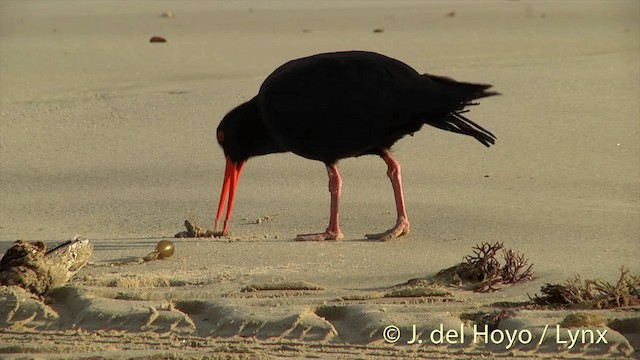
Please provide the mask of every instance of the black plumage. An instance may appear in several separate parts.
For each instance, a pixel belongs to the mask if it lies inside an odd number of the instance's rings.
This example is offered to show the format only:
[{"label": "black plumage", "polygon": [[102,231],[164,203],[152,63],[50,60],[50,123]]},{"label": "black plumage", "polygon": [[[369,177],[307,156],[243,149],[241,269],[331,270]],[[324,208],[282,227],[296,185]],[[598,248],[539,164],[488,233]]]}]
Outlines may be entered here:
[{"label": "black plumage", "polygon": [[217,131],[217,137],[227,159],[227,168],[216,221],[218,227],[225,198],[229,191],[229,202],[223,230],[226,234],[238,177],[247,158],[265,154],[289,151],[306,158],[324,162],[328,169],[332,202],[330,227],[323,233],[298,236],[299,240],[319,240],[340,238],[342,234],[339,229],[337,212],[341,181],[336,165],[339,159],[369,154],[380,155],[387,163],[395,194],[398,213],[398,222],[395,227],[384,233],[369,236],[385,240],[409,232],[409,225],[404,208],[399,167],[389,152],[390,147],[405,135],[414,133],[426,124],[445,130],[471,136],[486,146],[494,144],[496,137],[489,131],[462,115],[468,106],[477,105],[474,100],[498,94],[488,90],[492,85],[459,82],[445,77],[419,73],[409,66],[399,61],[377,53],[357,51],[320,54],[287,62],[275,70],[263,83],[257,96],[229,112],[222,120]]}]

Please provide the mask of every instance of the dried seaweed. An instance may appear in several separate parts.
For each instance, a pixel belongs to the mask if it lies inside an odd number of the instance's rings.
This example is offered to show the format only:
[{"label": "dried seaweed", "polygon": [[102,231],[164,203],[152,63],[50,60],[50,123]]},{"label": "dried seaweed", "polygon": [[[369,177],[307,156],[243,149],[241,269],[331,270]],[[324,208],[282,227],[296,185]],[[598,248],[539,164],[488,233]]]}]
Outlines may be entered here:
[{"label": "dried seaweed", "polygon": [[532,270],[533,264],[528,264],[528,259],[524,255],[509,249],[503,249],[503,257],[505,261],[505,264],[502,268],[502,278],[504,283],[514,284],[523,280],[530,280],[533,276],[533,272]]},{"label": "dried seaweed", "polygon": [[536,304],[546,306],[577,307],[601,309],[640,305],[640,275],[630,275],[629,270],[623,266],[620,270],[620,276],[618,280],[615,284],[599,279],[589,280],[582,280],[580,276],[576,274],[573,278],[567,280],[562,284],[553,284],[547,283],[541,287],[542,296],[536,295],[530,300]]},{"label": "dried seaweed", "polygon": [[495,257],[498,251],[504,247],[503,243],[496,242],[495,244],[483,243],[480,245],[476,245],[473,249],[474,255],[468,255],[463,258],[463,264],[465,264],[468,271],[464,278],[478,281],[482,281],[486,279],[488,275],[499,275],[500,262]]},{"label": "dried seaweed", "polygon": [[[499,242],[491,244],[486,242],[473,247],[473,255],[468,255],[464,257],[462,263],[453,267],[442,270],[436,275],[435,279],[471,289],[477,292],[490,292],[497,291],[501,285],[508,284],[513,284],[533,278],[533,264],[529,264],[527,259],[524,255],[509,249],[504,249],[504,244]],[[502,249],[502,261],[498,259],[498,253]]]}]

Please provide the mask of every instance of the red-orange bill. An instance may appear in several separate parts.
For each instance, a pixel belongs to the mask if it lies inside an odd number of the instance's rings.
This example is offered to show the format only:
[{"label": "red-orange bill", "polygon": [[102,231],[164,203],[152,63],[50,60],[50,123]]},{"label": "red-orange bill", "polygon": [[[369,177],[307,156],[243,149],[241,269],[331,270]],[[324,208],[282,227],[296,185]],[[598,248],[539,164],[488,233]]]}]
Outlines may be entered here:
[{"label": "red-orange bill", "polygon": [[227,199],[227,209],[223,225],[222,235],[226,235],[228,230],[228,226],[232,211],[235,194],[241,171],[245,163],[244,161],[237,163],[233,161],[227,156],[223,183],[216,217],[215,230],[217,233],[225,201]]}]

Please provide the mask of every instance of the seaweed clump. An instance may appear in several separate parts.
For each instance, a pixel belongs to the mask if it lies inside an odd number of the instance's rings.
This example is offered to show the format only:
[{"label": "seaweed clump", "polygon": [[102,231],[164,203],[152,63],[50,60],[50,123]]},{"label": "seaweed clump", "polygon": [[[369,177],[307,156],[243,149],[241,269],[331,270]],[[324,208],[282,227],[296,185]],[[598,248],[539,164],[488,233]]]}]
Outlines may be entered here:
[{"label": "seaweed clump", "polygon": [[[463,262],[450,268],[442,270],[436,274],[435,279],[442,282],[451,283],[479,292],[492,292],[498,290],[501,285],[510,284],[514,284],[522,281],[531,280],[533,277],[533,264],[529,264],[529,260],[524,255],[509,249],[505,249],[503,243],[497,242],[492,244],[485,242],[473,247],[473,255],[468,255],[463,258]],[[502,255],[501,260],[498,254]]]},{"label": "seaweed clump", "polygon": [[623,266],[620,270],[620,276],[618,280],[615,284],[598,279],[590,279],[582,280],[580,276],[576,274],[573,278],[567,280],[562,284],[553,284],[547,283],[541,287],[542,296],[535,295],[532,299],[530,296],[531,301],[538,305],[548,306],[589,308],[596,309],[607,309],[628,306],[635,306],[640,305],[640,275],[630,275],[630,271]]}]

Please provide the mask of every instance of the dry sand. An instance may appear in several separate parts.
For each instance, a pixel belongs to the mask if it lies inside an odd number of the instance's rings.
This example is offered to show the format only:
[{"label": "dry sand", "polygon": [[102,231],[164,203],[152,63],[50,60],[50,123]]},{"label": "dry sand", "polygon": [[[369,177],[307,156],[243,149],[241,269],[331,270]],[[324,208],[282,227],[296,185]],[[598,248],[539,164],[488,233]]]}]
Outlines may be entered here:
[{"label": "dry sand", "polygon": [[[82,234],[96,246],[92,264],[80,272],[70,287],[54,291],[47,306],[10,287],[1,289],[4,324],[0,331],[0,352],[5,357],[202,357],[217,354],[240,358],[317,357],[349,358],[536,357],[630,356],[640,345],[637,309],[600,311],[610,327],[594,326],[586,330],[607,330],[608,344],[580,344],[570,349],[552,336],[537,344],[545,325],[553,329],[570,311],[522,310],[499,326],[502,331],[530,332],[535,341],[513,345],[472,343],[469,332],[463,344],[433,344],[426,335],[436,328],[460,329],[463,314],[498,309],[495,302],[523,302],[548,282],[561,282],[574,274],[614,281],[622,264],[640,273],[640,3],[636,1],[348,1],[344,2],[252,1],[195,2],[183,1],[0,1],[0,254],[17,238],[58,242]],[[342,224],[346,241],[301,244],[292,240],[294,234],[322,230],[326,226],[329,202],[324,165],[285,153],[249,160],[240,183],[229,239],[175,239],[176,254],[169,260],[117,267],[109,264],[147,255],[158,240],[181,231],[185,218],[210,228],[225,163],[213,132],[225,112],[254,95],[266,75],[287,60],[316,53],[351,49],[373,50],[402,60],[420,71],[446,75],[462,80],[493,83],[504,96],[483,100],[470,117],[498,135],[497,145],[489,150],[471,139],[429,128],[398,143],[393,149],[402,167],[412,234],[397,241],[382,243],[361,240],[365,233],[384,230],[395,222],[393,198],[384,163],[374,156],[341,161],[343,179]],[[372,296],[413,278],[428,276],[457,263],[476,243],[498,241],[527,255],[534,264],[535,280],[486,294],[455,290],[451,297],[379,298]],[[316,290],[241,291],[245,286],[302,282],[319,286]],[[386,344],[381,333],[389,325],[399,326],[403,337],[394,345]],[[425,343],[408,344],[414,323]],[[167,43],[148,43],[153,35],[166,37]],[[159,16],[169,10],[174,17]]]}]

